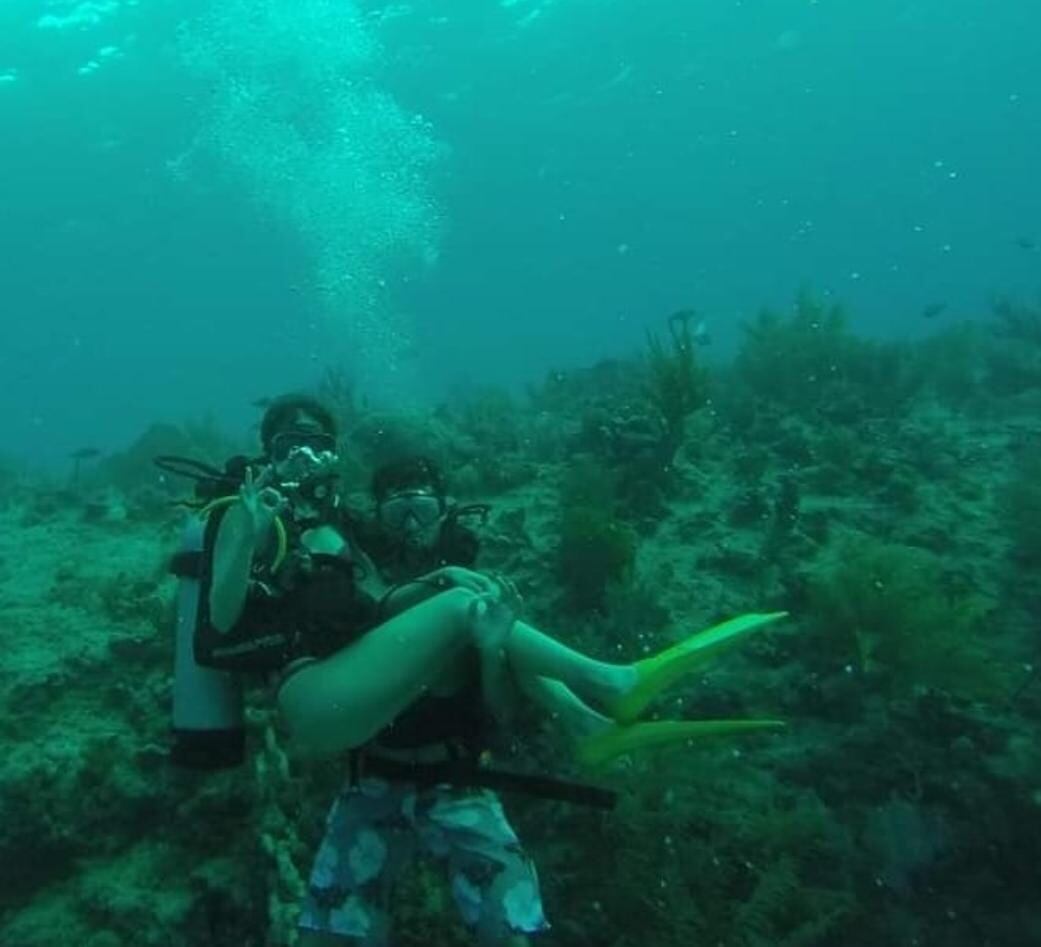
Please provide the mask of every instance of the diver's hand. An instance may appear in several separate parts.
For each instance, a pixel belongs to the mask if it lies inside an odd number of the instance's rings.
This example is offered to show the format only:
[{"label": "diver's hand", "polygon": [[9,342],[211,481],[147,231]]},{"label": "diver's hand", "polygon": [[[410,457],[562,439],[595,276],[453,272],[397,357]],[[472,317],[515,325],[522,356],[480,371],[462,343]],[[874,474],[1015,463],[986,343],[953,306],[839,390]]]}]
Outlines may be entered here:
[{"label": "diver's hand", "polygon": [[438,569],[429,575],[429,580],[442,588],[451,588],[455,587],[464,588],[481,595],[493,595],[497,592],[499,587],[494,579],[481,573],[461,567],[447,566]]},{"label": "diver's hand", "polygon": [[516,619],[516,613],[496,597],[485,595],[481,595],[474,598],[469,607],[469,621],[473,644],[479,652],[491,654],[502,652],[505,648],[506,641]]},{"label": "diver's hand", "polygon": [[274,472],[270,467],[265,468],[255,480],[251,469],[247,467],[244,480],[239,492],[239,499],[250,519],[253,529],[255,538],[260,539],[266,536],[275,519],[286,507],[287,501],[284,495],[273,486],[268,485],[273,478]]},{"label": "diver's hand", "polygon": [[492,581],[494,585],[494,591],[478,594],[470,605],[469,616],[474,645],[483,653],[503,652],[505,648],[506,642],[521,610],[521,597],[514,583],[504,577],[496,576]]}]

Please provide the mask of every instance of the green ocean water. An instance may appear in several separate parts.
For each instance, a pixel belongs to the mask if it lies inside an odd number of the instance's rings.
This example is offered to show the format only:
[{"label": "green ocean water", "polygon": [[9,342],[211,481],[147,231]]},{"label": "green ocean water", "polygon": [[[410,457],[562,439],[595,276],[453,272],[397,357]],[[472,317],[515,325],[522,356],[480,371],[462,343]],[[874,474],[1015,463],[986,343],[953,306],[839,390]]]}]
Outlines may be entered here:
[{"label": "green ocean water", "polygon": [[[905,336],[931,330],[922,308],[944,302],[946,319],[983,310],[991,293],[1032,294],[1038,272],[1036,160],[1041,114],[1031,85],[1038,52],[1036,12],[1029,3],[920,2],[636,3],[609,0],[304,4],[292,15],[278,5],[139,2],[38,3],[6,0],[0,13],[0,113],[3,119],[3,372],[13,409],[9,450],[50,460],[86,443],[114,449],[150,420],[212,410],[240,424],[250,403],[288,379],[301,384],[326,360],[344,360],[375,395],[403,401],[492,382],[521,386],[549,370],[631,350],[662,314],[690,306],[705,311],[719,352],[731,351],[745,322],[760,305],[784,305],[804,281],[845,302],[864,331]],[[364,286],[329,299],[328,285],[352,269]],[[262,99],[232,115],[230,88]],[[330,142],[341,127],[351,144]]]}]

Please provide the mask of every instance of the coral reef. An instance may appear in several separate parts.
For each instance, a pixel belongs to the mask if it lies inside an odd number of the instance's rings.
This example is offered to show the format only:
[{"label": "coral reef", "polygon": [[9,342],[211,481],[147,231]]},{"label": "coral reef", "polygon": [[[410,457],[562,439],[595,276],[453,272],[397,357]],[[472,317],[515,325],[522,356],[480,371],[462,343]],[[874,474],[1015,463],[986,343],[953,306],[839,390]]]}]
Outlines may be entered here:
[{"label": "coral reef", "polygon": [[695,316],[692,311],[679,311],[668,319],[669,342],[668,347],[653,333],[648,330],[647,339],[649,379],[649,398],[663,421],[667,442],[672,454],[682,441],[685,423],[689,415],[704,405],[708,395],[708,377],[705,369],[695,357],[695,341],[691,333],[690,322]]},{"label": "coral reef", "polygon": [[908,694],[916,687],[938,687],[963,696],[992,696],[1009,687],[1008,670],[1002,671],[997,655],[988,649],[983,626],[994,605],[972,591],[947,585],[940,560],[924,550],[883,542],[868,536],[849,534],[835,541],[828,558],[818,561],[810,575],[808,605],[811,619],[818,631],[820,654],[831,652],[866,675],[875,676],[890,694]]},{"label": "coral reef", "polygon": [[794,414],[839,423],[851,423],[867,417],[887,417],[900,410],[912,392],[916,381],[909,376],[906,353],[895,343],[871,342],[854,336],[849,330],[847,316],[840,303],[824,304],[806,289],[800,292],[787,318],[769,310],[762,310],[754,322],[746,326],[744,342],[733,365],[736,377],[754,398]]},{"label": "coral reef", "polygon": [[1007,525],[1013,555],[1027,568],[1035,568],[1041,564],[1041,446],[1030,450],[1019,458],[1001,492],[1001,512]]},{"label": "coral reef", "polygon": [[[345,374],[332,369],[316,384],[351,435],[342,473],[353,501],[362,501],[372,465],[392,454],[422,450],[444,463],[457,493],[493,505],[482,535],[481,565],[519,580],[530,621],[590,654],[626,662],[739,611],[784,608],[794,616],[788,630],[753,640],[662,697],[660,711],[676,717],[785,716],[787,732],[658,750],[621,761],[603,778],[622,793],[619,811],[606,815],[523,797],[508,797],[507,808],[541,873],[554,944],[564,947],[711,944],[873,947],[913,941],[959,947],[1019,947],[1040,940],[1041,791],[1039,650],[1041,532],[1040,376],[1034,308],[1001,303],[989,317],[901,346],[857,338],[841,308],[803,293],[787,316],[764,313],[749,329],[734,364],[712,366],[712,412],[699,410],[708,384],[682,319],[644,353],[553,374],[526,397],[476,391],[424,413],[384,412],[357,398]],[[341,764],[287,760],[262,683],[249,691],[249,766],[209,776],[178,772],[166,764],[175,581],[163,566],[178,542],[179,515],[171,503],[191,486],[156,473],[152,453],[181,453],[215,463],[252,446],[204,421],[152,427],[125,451],[41,478],[12,463],[0,466],[0,639],[5,657],[0,673],[0,942],[18,947],[83,942],[91,947],[293,945],[296,907],[327,808],[342,779]],[[408,878],[395,903],[400,944],[469,943],[435,869]],[[568,772],[570,750],[552,720],[534,721],[510,743],[511,765]]]},{"label": "coral reef", "polygon": [[556,574],[570,606],[580,611],[602,608],[609,583],[628,580],[634,560],[636,543],[632,530],[621,521],[616,513],[613,488],[610,481],[589,459],[570,468],[560,492],[560,536],[558,545]]}]

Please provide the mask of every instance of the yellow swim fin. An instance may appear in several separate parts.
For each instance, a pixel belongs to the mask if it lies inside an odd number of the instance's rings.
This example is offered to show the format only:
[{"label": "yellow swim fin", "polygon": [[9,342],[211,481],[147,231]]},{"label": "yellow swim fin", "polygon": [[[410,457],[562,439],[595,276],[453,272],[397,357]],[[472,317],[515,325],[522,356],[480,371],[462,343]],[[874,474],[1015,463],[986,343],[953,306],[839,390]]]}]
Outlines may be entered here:
[{"label": "yellow swim fin", "polygon": [[577,758],[580,763],[589,767],[601,766],[621,755],[640,749],[651,748],[713,736],[734,736],[745,732],[782,729],[787,725],[782,721],[767,719],[735,719],[731,720],[701,720],[648,722],[625,725],[613,725],[601,732],[580,741],[577,750]]},{"label": "yellow swim fin", "polygon": [[678,680],[701,665],[721,649],[734,643],[738,638],[786,616],[787,612],[745,614],[699,632],[654,656],[636,662],[637,682],[633,688],[619,699],[607,710],[618,723],[629,723],[635,721],[659,694]]}]

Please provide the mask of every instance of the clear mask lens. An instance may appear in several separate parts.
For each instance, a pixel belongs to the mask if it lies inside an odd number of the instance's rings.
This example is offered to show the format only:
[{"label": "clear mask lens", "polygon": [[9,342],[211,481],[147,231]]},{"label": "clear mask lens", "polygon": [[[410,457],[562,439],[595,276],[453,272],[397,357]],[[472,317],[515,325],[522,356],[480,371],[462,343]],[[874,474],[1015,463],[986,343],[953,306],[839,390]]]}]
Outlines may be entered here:
[{"label": "clear mask lens", "polygon": [[332,471],[336,461],[336,455],[330,451],[315,452],[311,447],[293,447],[285,459],[277,463],[277,470],[282,477],[290,480],[301,481],[316,479]]},{"label": "clear mask lens", "polygon": [[333,454],[335,449],[335,441],[331,434],[319,431],[286,431],[273,436],[271,443],[271,455],[276,462],[285,461],[299,451],[306,450],[313,456],[325,454]]},{"label": "clear mask lens", "polygon": [[419,528],[430,526],[438,520],[442,512],[442,501],[438,496],[430,494],[413,493],[396,495],[380,503],[380,517],[387,528],[394,530],[402,530],[411,524]]}]

